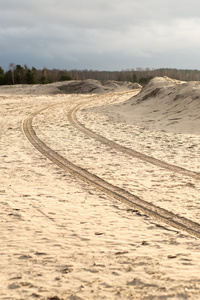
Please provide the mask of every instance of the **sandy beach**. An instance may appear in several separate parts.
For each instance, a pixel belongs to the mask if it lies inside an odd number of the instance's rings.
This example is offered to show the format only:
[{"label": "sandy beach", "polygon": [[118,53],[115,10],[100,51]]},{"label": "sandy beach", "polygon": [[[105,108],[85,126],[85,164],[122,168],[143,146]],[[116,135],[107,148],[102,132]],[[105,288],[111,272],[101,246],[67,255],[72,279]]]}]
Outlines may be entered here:
[{"label": "sandy beach", "polygon": [[[0,299],[45,299],[58,300],[121,299],[200,299],[200,241],[198,237],[154,218],[122,202],[64,170],[48,159],[31,144],[23,129],[23,123],[31,113],[41,110],[32,120],[33,129],[39,139],[54,151],[76,166],[145,201],[186,219],[199,223],[200,215],[200,182],[198,178],[200,171],[200,117],[200,88],[198,83],[179,82],[168,78],[156,78],[141,90],[129,85],[106,84],[106,88],[95,82],[78,83],[78,88],[72,92],[72,86],[58,84],[30,86],[25,85],[0,87],[0,125],[0,157],[0,204],[1,224]],[[76,118],[83,127],[124,147],[134,150],[165,163],[176,166],[189,171],[185,175],[177,171],[150,163],[117,150],[84,133],[71,123],[68,114],[79,104],[83,105],[76,111]]]}]

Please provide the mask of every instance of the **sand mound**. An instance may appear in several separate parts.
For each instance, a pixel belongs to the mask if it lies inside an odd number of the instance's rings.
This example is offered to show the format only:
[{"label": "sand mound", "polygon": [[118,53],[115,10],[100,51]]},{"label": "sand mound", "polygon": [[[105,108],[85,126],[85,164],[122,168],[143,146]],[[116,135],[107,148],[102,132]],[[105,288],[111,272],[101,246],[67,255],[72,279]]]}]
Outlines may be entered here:
[{"label": "sand mound", "polygon": [[134,84],[129,82],[125,82],[109,81],[101,82],[97,80],[93,80],[89,79],[88,80],[78,81],[73,81],[63,85],[59,87],[59,90],[63,92],[63,93],[72,94],[74,93],[79,94],[87,94],[92,93],[96,94],[103,93],[118,91],[122,91],[132,89],[136,89],[141,87],[137,84]]},{"label": "sand mound", "polygon": [[178,81],[165,77],[163,78],[153,78],[140,92],[140,93],[128,100],[118,105],[112,105],[96,109],[97,112],[106,113],[113,117],[117,115],[117,120],[120,120],[129,124],[134,124],[145,127],[151,130],[172,132],[179,133],[185,133],[200,134],[200,82],[188,82]]},{"label": "sand mound", "polygon": [[77,81],[72,81],[58,82],[50,84],[40,85],[41,84],[33,85],[14,85],[0,86],[0,94],[3,95],[7,94],[16,95],[30,95],[64,94],[96,94],[112,92],[122,91],[141,88],[140,84],[128,82],[108,81],[101,83],[101,81],[88,79],[89,80]]},{"label": "sand mound", "polygon": [[81,94],[96,93],[94,94],[100,93],[104,93],[105,91],[105,90],[100,82],[96,80],[92,80],[88,79],[89,80],[77,81],[73,81],[67,82],[59,87],[59,89],[62,93],[73,94]]}]

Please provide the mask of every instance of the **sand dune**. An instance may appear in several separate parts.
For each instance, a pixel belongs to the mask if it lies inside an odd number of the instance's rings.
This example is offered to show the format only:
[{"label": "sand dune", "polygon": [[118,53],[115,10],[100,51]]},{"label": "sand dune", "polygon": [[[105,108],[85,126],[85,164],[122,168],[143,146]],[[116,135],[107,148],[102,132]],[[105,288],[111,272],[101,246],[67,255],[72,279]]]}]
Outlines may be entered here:
[{"label": "sand dune", "polygon": [[139,94],[119,105],[108,106],[105,109],[106,114],[110,113],[111,116],[118,115],[121,121],[131,124],[139,125],[151,130],[181,133],[200,134],[200,82],[182,82],[165,77],[163,78],[153,78],[148,85],[143,88]]},{"label": "sand dune", "polygon": [[109,80],[107,81],[101,82],[97,80],[87,79],[89,80],[85,80],[79,81],[80,80],[73,81],[57,82],[45,85],[41,84],[33,85],[18,85],[0,86],[0,94],[3,95],[10,94],[17,95],[32,94],[30,95],[64,94],[91,94],[89,93],[96,94],[100,94],[109,92],[122,91],[141,88],[140,84],[135,83],[114,81]]},{"label": "sand dune", "polygon": [[[52,149],[73,163],[110,183],[120,187],[144,200],[199,223],[200,214],[199,205],[200,180],[170,171],[122,153],[84,134],[70,123],[67,115],[77,105],[90,100],[77,114],[78,121],[91,130],[127,147],[195,172],[200,172],[200,155],[199,151],[200,137],[196,128],[194,134],[185,134],[185,127],[178,133],[160,131],[161,118],[168,127],[162,130],[175,129],[175,124],[168,124],[170,115],[177,115],[176,106],[170,111],[169,106],[175,102],[180,104],[177,92],[187,99],[191,99],[190,109],[192,113],[192,100],[196,105],[196,114],[198,114],[198,84],[177,82],[169,79],[156,79],[141,90],[115,91],[128,88],[112,82],[108,84],[112,86],[108,93],[84,94],[92,87],[85,82],[78,95],[76,87],[73,94],[67,94],[66,85],[63,91],[58,90],[64,83],[38,86],[14,86],[0,87],[0,209],[1,221],[0,239],[1,243],[0,278],[0,299],[84,300],[93,299],[146,299],[199,299],[200,284],[199,279],[200,257],[200,241],[196,237],[148,217],[72,176],[48,160],[31,145],[22,131],[22,122],[30,113],[48,107],[33,118],[33,127],[38,137]],[[161,112],[167,112],[167,122],[160,112],[160,119],[154,119],[156,108],[152,108],[150,104],[156,104],[163,101],[166,105],[158,107]],[[135,126],[130,114],[137,121]],[[145,119],[154,121],[145,124]],[[183,114],[180,121],[184,121]]]},{"label": "sand dune", "polygon": [[97,80],[93,80],[87,79],[89,80],[77,81],[69,82],[66,84],[61,85],[59,88],[63,93],[74,94],[84,94],[91,93],[95,94],[112,92],[116,91],[123,91],[131,89],[136,89],[140,88],[140,85],[136,83],[124,82],[110,81],[110,80],[102,82],[101,82]]}]

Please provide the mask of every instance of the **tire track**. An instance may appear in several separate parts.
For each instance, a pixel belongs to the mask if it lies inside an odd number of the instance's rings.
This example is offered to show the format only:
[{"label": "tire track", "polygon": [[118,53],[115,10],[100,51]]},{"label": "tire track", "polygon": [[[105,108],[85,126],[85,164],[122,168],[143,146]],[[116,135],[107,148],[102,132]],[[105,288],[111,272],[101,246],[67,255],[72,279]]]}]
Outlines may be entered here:
[{"label": "tire track", "polygon": [[[24,133],[28,139],[37,150],[54,163],[64,170],[71,173],[75,177],[100,190],[106,194],[118,200],[127,204],[133,208],[137,212],[142,213],[159,221],[176,228],[184,231],[200,239],[200,224],[199,224],[188,219],[177,215],[171,212],[150,203],[126,191],[107,182],[101,178],[89,172],[85,169],[78,166],[72,163],[46,145],[43,141],[38,138],[32,126],[32,121],[35,116],[41,112],[55,105],[55,104],[39,110],[31,114],[24,120],[22,124],[22,128]],[[71,111],[70,116],[72,111],[76,112],[77,106],[76,109]]]},{"label": "tire track", "polygon": [[105,144],[116,150],[129,155],[130,156],[146,162],[151,164],[171,171],[175,173],[177,173],[194,178],[200,180],[200,173],[188,170],[184,168],[171,164],[165,162],[142,153],[131,149],[116,143],[102,136],[87,128],[80,122],[78,120],[76,116],[76,112],[86,105],[89,101],[79,104],[68,113],[67,117],[71,124],[85,134],[99,141],[100,142]]}]

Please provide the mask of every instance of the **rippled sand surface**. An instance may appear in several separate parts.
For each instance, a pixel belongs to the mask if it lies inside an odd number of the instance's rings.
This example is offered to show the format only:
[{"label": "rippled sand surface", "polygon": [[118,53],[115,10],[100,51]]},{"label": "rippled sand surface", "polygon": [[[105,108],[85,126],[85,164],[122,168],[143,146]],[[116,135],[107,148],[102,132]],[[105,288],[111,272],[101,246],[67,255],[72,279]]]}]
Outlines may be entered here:
[{"label": "rippled sand surface", "polygon": [[[198,180],[160,168],[116,151],[85,135],[72,126],[67,119],[67,113],[78,104],[88,100],[93,101],[77,113],[78,120],[90,129],[120,144],[167,162],[199,173],[199,135],[192,133],[177,133],[160,131],[155,127],[148,128],[141,124],[131,124],[123,119],[116,110],[111,114],[104,106],[114,102],[119,106],[133,97],[138,92],[134,91],[98,95],[80,94],[33,94],[24,87],[24,95],[20,90],[0,91],[0,103],[1,107],[0,118],[1,127],[0,138],[0,170],[1,174],[0,199],[1,229],[0,233],[1,245],[0,279],[1,292],[0,299],[161,299],[198,299],[199,293],[200,241],[184,232],[157,222],[110,197],[63,171],[45,158],[31,145],[24,135],[21,126],[23,120],[32,112],[52,104],[56,104],[36,116],[33,121],[33,126],[37,136],[50,147],[74,163],[109,182],[121,187],[145,200],[195,221],[199,223],[199,195],[200,185]],[[99,106],[98,112],[93,106]]]}]

